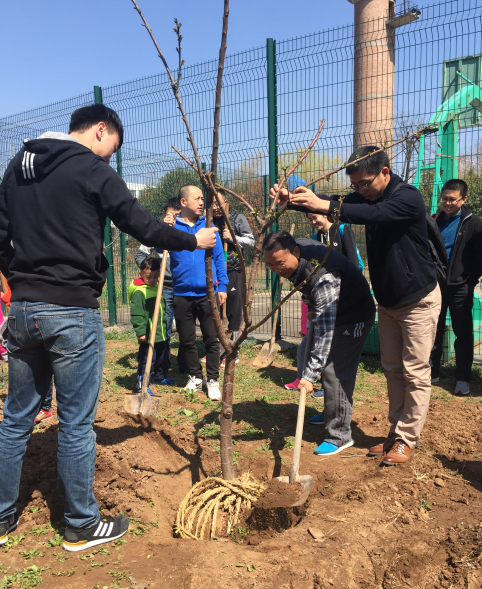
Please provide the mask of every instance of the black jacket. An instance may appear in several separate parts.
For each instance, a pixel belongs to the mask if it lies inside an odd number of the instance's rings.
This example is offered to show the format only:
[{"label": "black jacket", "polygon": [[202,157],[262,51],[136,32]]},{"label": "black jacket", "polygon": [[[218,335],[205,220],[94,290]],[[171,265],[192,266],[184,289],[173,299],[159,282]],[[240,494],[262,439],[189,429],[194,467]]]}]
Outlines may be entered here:
[{"label": "black jacket", "polygon": [[[425,205],[421,194],[414,186],[406,185],[398,190],[391,196],[394,189],[403,179],[392,173],[390,181],[382,195],[375,202],[368,201],[360,194],[356,192],[348,194],[340,208],[340,222],[365,225],[365,234],[370,278],[377,303],[385,307],[394,307],[403,306],[421,299],[434,290],[438,284],[435,268],[428,256],[424,257],[413,242],[417,242],[423,250],[428,252],[428,243]],[[338,195],[331,197],[330,214],[339,206]],[[306,212],[306,207],[291,207]]]},{"label": "black jacket", "polygon": [[[447,273],[447,286],[459,285],[468,283],[470,287],[474,287],[482,274],[482,219],[473,213],[466,207],[462,205],[461,213],[461,217],[455,240]],[[442,211],[435,219],[439,227],[446,217],[446,214]]]},{"label": "black jacket", "polygon": [[[359,264],[357,248],[355,234],[349,225],[344,225],[343,239],[341,238],[339,226],[335,229],[337,233],[333,234],[334,225],[330,228],[330,232],[329,240],[334,242],[333,248],[344,255],[347,258],[359,269]],[[320,231],[317,232],[317,240],[324,243],[324,234]]]},{"label": "black jacket", "polygon": [[[251,228],[244,214],[230,208],[229,215],[229,220],[238,239],[238,243],[242,249],[250,248],[254,247],[254,239]],[[227,273],[237,272],[241,273],[241,265],[237,255],[235,246],[231,241],[227,241]],[[224,217],[214,217],[213,222],[218,229],[224,246],[224,241],[222,235],[225,225]]]},{"label": "black jacket", "polygon": [[[323,266],[319,271],[328,271],[339,270],[341,277],[341,285],[336,317],[336,327],[347,324],[352,324],[367,321],[375,316],[376,309],[367,280],[359,270],[343,255],[333,248]],[[300,265],[297,270],[288,280],[296,286],[308,277],[312,270],[311,260],[322,261],[327,251],[327,246],[316,241],[305,238],[297,238],[296,243],[300,250],[300,257],[308,262],[303,272]],[[317,283],[314,277],[300,291],[309,298],[313,298],[312,292],[313,286]]]},{"label": "black jacket", "polygon": [[197,244],[195,237],[154,219],[146,209],[133,197],[122,178],[101,158],[66,134],[54,134],[55,138],[44,138],[28,141],[8,166],[0,190],[0,269],[7,275],[12,292],[12,301],[44,302],[66,306],[99,308],[98,298],[101,294],[108,270],[108,263],[102,251],[107,216],[122,231],[130,234],[144,245],[177,251],[195,249]]}]

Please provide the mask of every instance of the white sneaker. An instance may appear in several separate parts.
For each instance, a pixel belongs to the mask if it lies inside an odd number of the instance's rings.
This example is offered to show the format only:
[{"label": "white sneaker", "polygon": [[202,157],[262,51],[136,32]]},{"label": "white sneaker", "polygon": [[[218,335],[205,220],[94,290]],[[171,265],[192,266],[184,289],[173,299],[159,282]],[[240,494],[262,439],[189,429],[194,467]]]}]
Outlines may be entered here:
[{"label": "white sneaker", "polygon": [[212,400],[218,401],[222,399],[221,393],[219,387],[219,382],[218,382],[214,380],[209,380],[207,383],[208,398]]},{"label": "white sneaker", "polygon": [[457,381],[455,388],[455,394],[468,395],[470,392],[470,387],[468,382],[461,381]]},{"label": "white sneaker", "polygon": [[199,378],[190,375],[189,378],[188,382],[185,387],[180,392],[188,390],[193,392],[197,392],[202,390],[206,386],[206,382],[204,378]]},{"label": "white sneaker", "polygon": [[431,383],[434,384],[438,383],[440,380],[440,378],[439,377],[435,377],[431,379]]}]

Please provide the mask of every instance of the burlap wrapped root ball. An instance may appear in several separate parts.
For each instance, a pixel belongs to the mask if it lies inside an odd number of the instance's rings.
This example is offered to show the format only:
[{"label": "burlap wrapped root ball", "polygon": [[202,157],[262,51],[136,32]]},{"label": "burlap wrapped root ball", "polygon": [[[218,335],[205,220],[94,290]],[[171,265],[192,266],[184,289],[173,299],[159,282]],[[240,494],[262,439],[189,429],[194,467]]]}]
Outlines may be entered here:
[{"label": "burlap wrapped root ball", "polygon": [[181,503],[177,512],[175,529],[181,538],[203,539],[207,527],[209,526],[209,536],[212,540],[216,535],[217,516],[220,510],[228,514],[227,533],[238,523],[241,511],[249,508],[259,497],[266,485],[258,481],[249,473],[245,473],[240,477],[232,481],[227,481],[217,477],[208,478],[195,484]]}]

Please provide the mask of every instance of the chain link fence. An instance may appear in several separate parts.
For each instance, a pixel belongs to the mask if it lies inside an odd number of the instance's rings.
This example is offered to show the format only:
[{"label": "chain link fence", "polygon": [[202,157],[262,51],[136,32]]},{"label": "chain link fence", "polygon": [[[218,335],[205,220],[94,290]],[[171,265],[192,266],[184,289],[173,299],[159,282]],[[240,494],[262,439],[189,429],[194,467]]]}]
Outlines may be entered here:
[{"label": "chain link fence", "polygon": [[[222,183],[246,197],[260,211],[268,205],[268,190],[275,180],[269,177],[269,157],[275,155],[280,173],[300,155],[312,139],[322,117],[327,120],[319,142],[297,171],[296,182],[310,184],[312,179],[346,161],[355,145],[389,143],[430,124],[443,103],[465,88],[482,86],[482,5],[475,0],[450,0],[419,9],[409,1],[384,17],[277,42],[226,57],[220,135],[219,175]],[[161,218],[163,205],[186,183],[198,184],[197,177],[172,150],[172,144],[190,157],[191,152],[167,76],[163,73],[101,89],[103,102],[118,112],[125,127],[125,142],[113,165],[123,177],[132,193],[157,218]],[[389,151],[394,172],[420,187],[429,211],[438,204],[441,181],[449,175],[466,178],[470,186],[469,203],[477,213],[482,209],[482,101],[469,100],[464,108],[454,107],[447,120],[424,138],[424,145],[413,139]],[[0,175],[25,138],[34,138],[47,131],[67,131],[71,113],[77,108],[94,103],[94,92],[0,119]],[[214,98],[218,60],[184,67],[180,90],[203,163],[210,165]],[[133,258],[140,243],[112,227],[111,289],[105,288],[100,302],[105,323],[129,325],[128,284],[139,274]],[[273,281],[266,267],[259,268],[253,317],[257,322],[271,305]],[[297,297],[281,311],[281,336],[295,339],[299,334],[301,303]],[[288,212],[279,223],[284,230],[295,224],[295,237],[314,234],[302,213]],[[342,172],[327,182],[317,182],[315,190],[327,194],[347,194],[350,184]],[[364,227],[354,227],[368,278]],[[478,343],[482,309],[477,293],[474,311],[474,329]],[[366,346],[371,351],[378,351],[378,337],[374,329]],[[449,328],[446,358],[454,352]],[[260,337],[270,331],[269,322],[259,330]],[[232,207],[242,211],[242,205],[228,198]],[[450,128],[442,137],[441,128]]]}]

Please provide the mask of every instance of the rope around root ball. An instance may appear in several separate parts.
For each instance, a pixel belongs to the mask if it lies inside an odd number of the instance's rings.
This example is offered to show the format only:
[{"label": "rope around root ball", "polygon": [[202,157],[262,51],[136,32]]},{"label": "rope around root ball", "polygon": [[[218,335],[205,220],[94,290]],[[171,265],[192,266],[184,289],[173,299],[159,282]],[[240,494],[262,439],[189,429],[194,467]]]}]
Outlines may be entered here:
[{"label": "rope around root ball", "polygon": [[228,513],[227,533],[237,524],[242,509],[250,508],[252,503],[256,501],[266,486],[258,481],[248,473],[244,473],[240,478],[231,481],[227,481],[217,477],[208,478],[195,484],[181,503],[177,512],[175,528],[181,538],[198,539],[203,539],[206,528],[210,521],[210,538],[213,539],[216,535],[216,526],[218,513],[220,509]]}]

